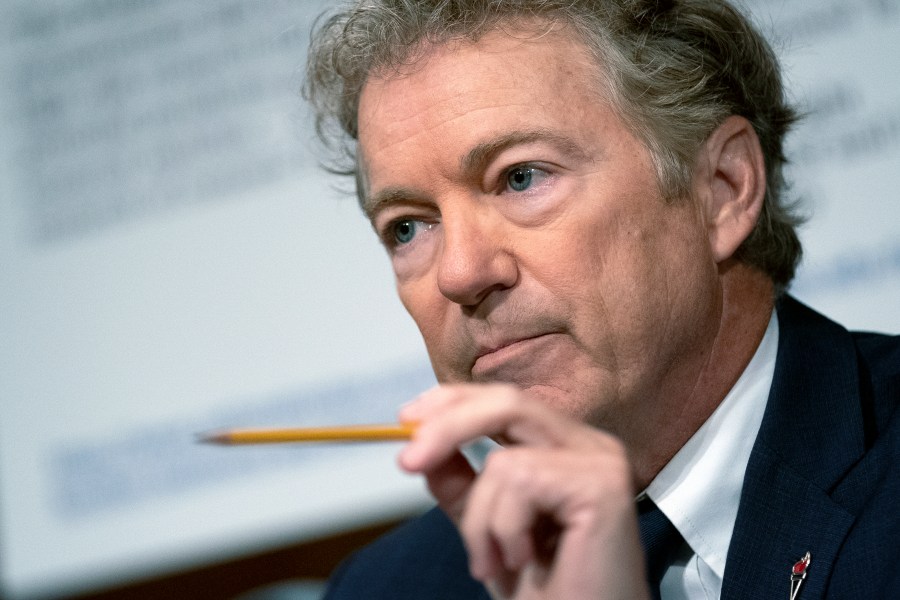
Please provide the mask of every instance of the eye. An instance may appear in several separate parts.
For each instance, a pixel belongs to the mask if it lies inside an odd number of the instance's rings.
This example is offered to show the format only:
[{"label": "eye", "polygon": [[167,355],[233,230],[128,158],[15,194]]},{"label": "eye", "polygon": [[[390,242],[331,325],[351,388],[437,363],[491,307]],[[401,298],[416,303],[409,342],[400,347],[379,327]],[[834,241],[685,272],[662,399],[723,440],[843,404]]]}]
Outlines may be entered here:
[{"label": "eye", "polygon": [[507,174],[507,183],[512,190],[519,192],[527,190],[531,185],[534,173],[534,168],[525,166],[519,166],[510,170]]},{"label": "eye", "polygon": [[410,220],[401,220],[392,225],[391,230],[393,237],[393,241],[399,244],[407,244],[414,238],[418,222]]},{"label": "eye", "polygon": [[405,218],[396,220],[387,226],[384,237],[386,244],[390,247],[394,248],[410,244],[423,231],[432,230],[433,224],[409,218]]}]

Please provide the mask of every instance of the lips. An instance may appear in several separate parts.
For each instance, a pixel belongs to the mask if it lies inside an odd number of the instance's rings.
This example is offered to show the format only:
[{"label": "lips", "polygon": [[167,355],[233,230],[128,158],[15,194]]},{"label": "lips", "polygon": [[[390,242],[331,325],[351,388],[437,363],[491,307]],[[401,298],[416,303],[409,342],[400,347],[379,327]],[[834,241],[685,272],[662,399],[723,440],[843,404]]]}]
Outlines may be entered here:
[{"label": "lips", "polygon": [[518,338],[514,338],[509,340],[490,345],[483,345],[479,347],[475,357],[476,361],[482,357],[500,352],[507,348],[526,342],[545,334],[538,334],[536,335],[530,335]]},{"label": "lips", "polygon": [[476,355],[471,371],[474,381],[503,381],[514,382],[518,380],[522,374],[538,368],[543,361],[541,359],[559,334],[551,332],[513,338],[494,344],[481,346]]}]

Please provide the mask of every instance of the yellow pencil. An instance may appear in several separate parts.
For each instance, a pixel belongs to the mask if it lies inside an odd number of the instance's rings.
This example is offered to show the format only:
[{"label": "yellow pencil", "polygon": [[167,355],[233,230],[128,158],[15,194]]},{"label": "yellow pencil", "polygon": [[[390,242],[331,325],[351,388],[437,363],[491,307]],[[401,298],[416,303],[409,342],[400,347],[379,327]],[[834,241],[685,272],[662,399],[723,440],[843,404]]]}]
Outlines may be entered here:
[{"label": "yellow pencil", "polygon": [[362,442],[406,440],[411,438],[415,428],[414,424],[376,424],[372,425],[357,425],[297,428],[250,428],[222,430],[199,435],[198,441],[226,445],[307,442]]}]

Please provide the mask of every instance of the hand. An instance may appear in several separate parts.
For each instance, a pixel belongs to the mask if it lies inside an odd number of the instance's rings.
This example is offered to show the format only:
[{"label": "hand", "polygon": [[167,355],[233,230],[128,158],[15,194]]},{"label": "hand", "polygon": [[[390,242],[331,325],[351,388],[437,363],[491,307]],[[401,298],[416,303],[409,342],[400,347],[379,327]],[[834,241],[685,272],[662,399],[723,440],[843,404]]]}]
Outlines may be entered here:
[{"label": "hand", "polygon": [[[495,598],[522,600],[639,599],[647,597],[642,552],[638,535],[631,469],[623,445],[612,436],[566,416],[508,385],[455,385],[435,388],[405,407],[400,414],[401,421],[419,423],[413,439],[400,454],[399,463],[406,471],[424,474],[433,495],[458,527],[468,551],[471,574],[487,586]],[[490,454],[482,472],[478,475],[459,451],[460,446],[486,435],[502,441],[504,448]]]}]

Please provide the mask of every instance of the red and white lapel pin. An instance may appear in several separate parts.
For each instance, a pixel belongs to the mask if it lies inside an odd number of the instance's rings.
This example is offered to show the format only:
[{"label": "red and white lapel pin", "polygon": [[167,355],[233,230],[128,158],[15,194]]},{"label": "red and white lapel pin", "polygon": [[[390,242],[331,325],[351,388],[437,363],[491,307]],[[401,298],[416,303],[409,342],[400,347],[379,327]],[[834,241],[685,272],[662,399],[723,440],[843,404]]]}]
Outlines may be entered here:
[{"label": "red and white lapel pin", "polygon": [[791,583],[790,600],[796,600],[801,586],[806,577],[808,569],[811,563],[811,557],[810,552],[807,551],[803,557],[793,565],[790,579]]}]

